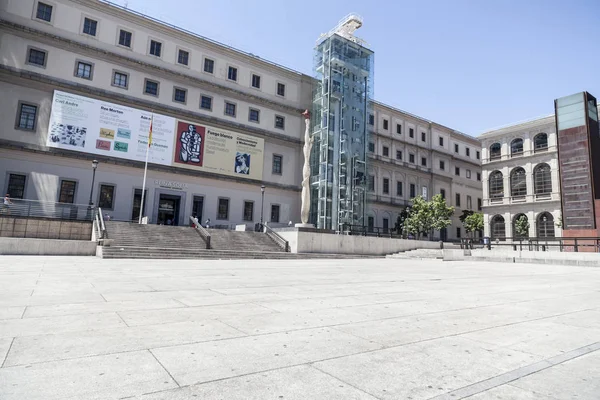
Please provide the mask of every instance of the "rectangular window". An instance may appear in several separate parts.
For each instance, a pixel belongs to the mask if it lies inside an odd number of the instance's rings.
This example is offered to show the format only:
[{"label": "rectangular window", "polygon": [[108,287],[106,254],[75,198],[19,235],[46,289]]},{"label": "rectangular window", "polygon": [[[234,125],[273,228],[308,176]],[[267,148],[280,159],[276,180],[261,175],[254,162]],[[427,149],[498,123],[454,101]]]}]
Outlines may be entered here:
[{"label": "rectangular window", "polygon": [[286,128],[285,127],[285,118],[282,116],[275,115],[275,128],[282,129]]},{"label": "rectangular window", "polygon": [[375,189],[375,179],[374,175],[369,175],[368,180],[368,190],[370,191],[374,191]]},{"label": "rectangular window", "polygon": [[29,51],[28,59],[28,63],[31,64],[44,67],[46,64],[46,57],[47,53],[46,51],[30,48]]},{"label": "rectangular window", "polygon": [[426,142],[426,134],[427,133],[423,132],[421,134],[421,140],[424,142]]},{"label": "rectangular window", "polygon": [[234,117],[236,116],[236,106],[234,103],[226,102],[225,103],[225,115],[231,116]]},{"label": "rectangular window", "polygon": [[458,207],[462,206],[461,205],[461,195],[458,193],[456,193],[455,196],[455,205]]},{"label": "rectangular window", "polygon": [[454,144],[454,149],[455,153],[459,153],[459,146],[458,144]]},{"label": "rectangular window", "polygon": [[401,150],[397,150],[396,153],[396,159],[398,160],[402,160],[402,152]]},{"label": "rectangular window", "polygon": [[369,125],[373,126],[374,124],[374,116],[373,114],[369,114]]},{"label": "rectangular window", "polygon": [[369,232],[373,232],[374,228],[374,217],[372,216],[368,216],[368,230]]},{"label": "rectangular window", "polygon": [[467,157],[468,156],[469,158],[470,154],[470,148],[466,147],[465,149],[465,153]]},{"label": "rectangular window", "polygon": [[36,18],[47,22],[51,22],[52,16],[53,7],[50,5],[40,2],[38,2],[38,5],[36,14]]},{"label": "rectangular window", "polygon": [[178,52],[178,63],[182,65],[189,65],[189,52],[184,50],[181,50],[181,48]]},{"label": "rectangular window", "polygon": [[446,199],[446,194],[445,189],[440,189],[440,194],[442,198],[442,199]]},{"label": "rectangular window", "polygon": [[281,96],[285,96],[285,84],[281,83],[277,83],[277,95]]},{"label": "rectangular window", "polygon": [[387,218],[383,218],[382,223],[383,221],[383,231],[384,233],[388,233],[389,229],[389,219]]},{"label": "rectangular window", "polygon": [[91,79],[92,77],[92,66],[91,64],[79,61],[78,63],[77,61],[76,67],[75,76],[80,78],[87,79]]},{"label": "rectangular window", "polygon": [[385,194],[389,194],[389,179],[387,178],[383,178],[383,193]]},{"label": "rectangular window", "polygon": [[476,159],[480,159],[480,152],[478,151],[476,151]]},{"label": "rectangular window", "polygon": [[467,195],[466,202],[467,200],[467,209],[471,210],[472,208],[472,200],[471,196]]},{"label": "rectangular window", "polygon": [[127,88],[128,86],[128,74],[127,74],[120,72],[115,71],[113,77],[113,85],[119,87],[123,88]]},{"label": "rectangular window", "polygon": [[383,156],[385,157],[389,157],[389,147],[385,146],[383,146]]},{"label": "rectangular window", "polygon": [[200,108],[202,109],[211,111],[212,109],[212,97],[203,95],[201,97]]},{"label": "rectangular window", "polygon": [[198,219],[199,222],[202,223],[203,209],[204,201],[204,197],[202,196],[193,196],[192,212],[192,216]]},{"label": "rectangular window", "polygon": [[282,156],[280,155],[273,155],[272,169],[272,173],[274,174],[281,175],[282,173]]},{"label": "rectangular window", "polygon": [[17,124],[17,128],[25,130],[34,131],[36,126],[36,122],[37,106],[22,103],[20,104],[19,113]]},{"label": "rectangular window", "polygon": [[421,165],[425,167],[427,166],[427,161],[426,157],[422,157],[421,160]]},{"label": "rectangular window", "polygon": [[161,57],[162,49],[162,43],[159,42],[154,40],[151,40],[150,47],[150,54],[155,56],[157,57]]},{"label": "rectangular window", "polygon": [[17,199],[24,199],[24,194],[26,182],[26,175],[16,174],[9,174],[8,185],[6,194],[8,194],[10,198]]},{"label": "rectangular window", "polygon": [[132,37],[132,33],[128,31],[124,30],[121,29],[119,33],[119,45],[130,48],[131,46]]},{"label": "rectangular window", "polygon": [[403,183],[401,181],[397,181],[397,191],[396,195],[399,196],[403,196]]},{"label": "rectangular window", "polygon": [[410,198],[412,199],[416,197],[416,185],[414,184],[410,184]]},{"label": "rectangular window", "polygon": [[206,72],[212,74],[214,71],[214,60],[207,58],[204,59],[204,64],[203,68],[204,72]]},{"label": "rectangular window", "polygon": [[158,96],[159,84],[158,82],[147,79],[146,78],[145,84],[144,93],[147,94],[154,96]]},{"label": "rectangular window", "polygon": [[280,219],[280,205],[273,205],[275,204],[271,205],[271,217],[270,222],[275,223],[279,223]]},{"label": "rectangular window", "polygon": [[479,198],[477,200],[477,205],[478,211],[481,211],[482,209],[482,200],[483,199]]},{"label": "rectangular window", "polygon": [[413,128],[409,128],[409,136],[410,138],[414,138],[414,130]]},{"label": "rectangular window", "polygon": [[76,188],[76,182],[68,180],[62,180],[61,183],[59,195],[59,203],[69,203],[73,204],[74,203]]},{"label": "rectangular window", "polygon": [[415,162],[415,155],[413,154],[409,154],[409,162],[414,164]]},{"label": "rectangular window", "polygon": [[244,221],[253,221],[253,212],[254,202],[250,201],[244,201],[244,205],[243,218]]},{"label": "rectangular window", "polygon": [[259,123],[260,111],[257,109],[250,108],[249,111],[249,121]]},{"label": "rectangular window", "polygon": [[459,167],[455,167],[455,174],[456,176],[460,176],[460,169]]},{"label": "rectangular window", "polygon": [[237,68],[230,66],[228,68],[228,79],[232,81],[237,81],[237,72],[238,72]]},{"label": "rectangular window", "polygon": [[229,203],[229,199],[223,198],[219,198],[218,201],[218,208],[217,219],[220,220],[228,220]]},{"label": "rectangular window", "polygon": [[461,238],[461,229],[462,228],[458,227],[456,229],[456,236],[457,238]]},{"label": "rectangular window", "polygon": [[439,137],[439,144],[440,146],[444,146],[444,139],[443,137]]},{"label": "rectangular window", "polygon": [[477,181],[481,181],[481,173],[478,172],[477,175]]},{"label": "rectangular window", "polygon": [[369,142],[368,147],[368,151],[373,153],[374,151],[375,153],[375,144],[373,142]]},{"label": "rectangular window", "polygon": [[106,209],[113,209],[113,204],[115,187],[111,185],[100,185],[100,190],[98,203],[98,207]]},{"label": "rectangular window", "polygon": [[259,75],[253,74],[252,75],[252,81],[251,83],[254,88],[260,89],[261,85],[261,78]]},{"label": "rectangular window", "polygon": [[388,121],[387,119],[383,119],[383,128],[384,130],[388,130]]},{"label": "rectangular window", "polygon": [[83,33],[87,34],[91,36],[96,36],[97,26],[97,21],[91,19],[86,17],[84,20]]},{"label": "rectangular window", "polygon": [[399,124],[396,125],[397,129],[396,130],[397,134],[402,134],[402,126]]},{"label": "rectangular window", "polygon": [[445,170],[445,161],[441,160],[439,160],[439,167],[441,170]]},{"label": "rectangular window", "polygon": [[471,172],[470,170],[466,170],[466,178],[470,179],[471,177]]},{"label": "rectangular window", "polygon": [[173,101],[181,103],[186,103],[187,91],[186,89],[176,88],[174,88]]}]

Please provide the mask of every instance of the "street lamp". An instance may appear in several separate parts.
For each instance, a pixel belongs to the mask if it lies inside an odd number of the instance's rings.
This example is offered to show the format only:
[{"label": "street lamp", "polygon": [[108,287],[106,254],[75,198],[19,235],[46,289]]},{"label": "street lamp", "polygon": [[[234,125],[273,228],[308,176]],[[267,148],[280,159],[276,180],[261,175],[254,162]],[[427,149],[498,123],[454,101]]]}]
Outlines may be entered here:
[{"label": "street lamp", "polygon": [[96,170],[99,163],[97,160],[93,160],[92,163],[93,172],[92,179],[90,194],[89,201],[89,205],[88,209],[91,210],[93,205],[93,200],[92,202],[93,196],[93,192],[95,177]]},{"label": "street lamp", "polygon": [[264,202],[265,186],[263,185],[261,185],[261,216],[260,220],[261,228],[262,230],[263,220]]}]

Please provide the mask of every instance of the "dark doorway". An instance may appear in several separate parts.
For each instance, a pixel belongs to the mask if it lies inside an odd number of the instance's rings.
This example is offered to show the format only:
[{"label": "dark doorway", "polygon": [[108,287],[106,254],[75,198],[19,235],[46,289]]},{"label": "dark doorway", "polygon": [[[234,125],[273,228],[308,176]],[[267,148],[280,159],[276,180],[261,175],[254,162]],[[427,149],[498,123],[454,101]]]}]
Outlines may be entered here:
[{"label": "dark doorway", "polygon": [[[141,205],[142,191],[141,189],[135,189],[133,203],[131,220],[135,222],[139,221],[140,209]],[[146,204],[148,200],[147,195],[148,197],[148,192],[146,189],[145,193],[143,210],[142,211],[142,216],[143,216],[145,212]]]},{"label": "dark doorway", "polygon": [[193,199],[192,216],[196,216],[196,217],[200,223],[202,223],[203,209],[203,200],[204,200],[203,196],[194,196]]},{"label": "dark doorway", "polygon": [[440,240],[445,242],[445,240],[446,242],[448,237],[447,232],[447,228],[443,228],[440,232]]},{"label": "dark doorway", "polygon": [[161,194],[159,199],[157,224],[162,225],[178,225],[179,220],[180,196],[169,195],[165,194]]}]

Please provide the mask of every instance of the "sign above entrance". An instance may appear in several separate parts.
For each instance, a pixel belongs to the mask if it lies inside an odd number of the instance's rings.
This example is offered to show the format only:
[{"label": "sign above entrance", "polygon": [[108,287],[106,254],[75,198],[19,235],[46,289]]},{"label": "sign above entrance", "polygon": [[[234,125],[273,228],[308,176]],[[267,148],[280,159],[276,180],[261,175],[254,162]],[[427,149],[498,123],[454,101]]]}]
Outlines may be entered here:
[{"label": "sign above entrance", "polygon": [[164,188],[179,190],[187,190],[188,188],[188,184],[175,181],[159,180],[154,180],[155,185]]}]

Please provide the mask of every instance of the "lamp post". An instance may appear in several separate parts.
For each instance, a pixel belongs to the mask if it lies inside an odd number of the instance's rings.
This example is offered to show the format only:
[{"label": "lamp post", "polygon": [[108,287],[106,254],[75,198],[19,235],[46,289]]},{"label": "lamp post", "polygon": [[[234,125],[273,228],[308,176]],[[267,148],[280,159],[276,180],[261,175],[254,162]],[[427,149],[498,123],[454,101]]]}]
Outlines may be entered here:
[{"label": "lamp post", "polygon": [[89,205],[88,209],[91,210],[93,206],[93,200],[92,202],[93,196],[93,192],[95,177],[96,170],[99,163],[97,160],[93,160],[92,163],[93,172],[91,186],[89,201]]}]

